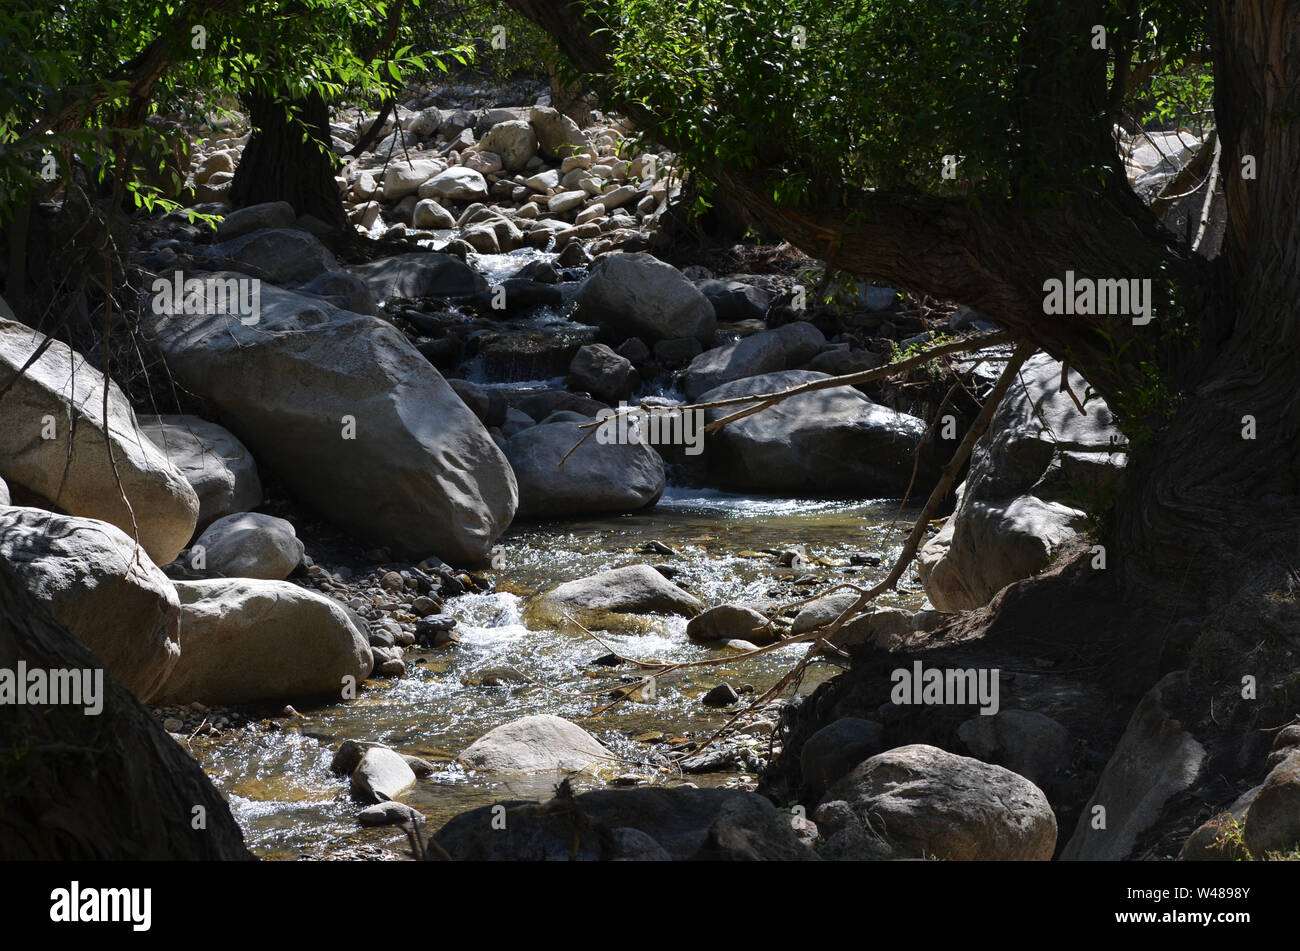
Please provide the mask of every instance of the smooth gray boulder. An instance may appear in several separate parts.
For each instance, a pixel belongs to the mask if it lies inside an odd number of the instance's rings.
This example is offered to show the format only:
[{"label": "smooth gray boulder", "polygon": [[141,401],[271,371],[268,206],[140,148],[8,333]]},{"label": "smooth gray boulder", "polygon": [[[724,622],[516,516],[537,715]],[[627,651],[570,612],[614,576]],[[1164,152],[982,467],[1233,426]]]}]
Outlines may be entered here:
[{"label": "smooth gray boulder", "polygon": [[594,399],[612,404],[629,397],[639,384],[640,379],[630,360],[620,355],[604,344],[588,344],[579,349],[570,364],[566,384],[574,390],[589,392]]},{"label": "smooth gray boulder", "polygon": [[692,360],[683,379],[683,389],[688,400],[695,401],[705,392],[735,380],[798,367],[816,356],[826,342],[821,332],[809,322],[795,322],[778,328],[744,337],[730,344],[703,352]]},{"label": "smooth gray boulder", "polygon": [[487,281],[462,260],[452,255],[433,252],[411,252],[355,266],[348,270],[364,281],[378,301],[383,302],[393,298],[445,297],[452,298],[466,297],[485,292],[488,288]]},{"label": "smooth gray boulder", "polygon": [[[781,492],[799,496],[900,496],[912,480],[914,459],[919,447],[921,457],[912,491],[914,497],[925,497],[938,474],[939,457],[931,442],[922,443],[927,427],[921,419],[880,406],[852,387],[840,386],[801,394],[755,414],[732,422],[706,438],[704,455],[711,478],[727,489]],[[733,381],[700,394],[699,402],[778,392],[799,385],[830,378],[825,374],[791,369]],[[744,403],[705,411],[709,423],[753,404]]]},{"label": "smooth gray boulder", "polygon": [[1027,779],[1003,768],[920,744],[900,747],[870,757],[833,785],[825,794],[815,816],[819,829],[828,834],[827,848],[832,851],[847,847],[841,858],[927,858],[951,861],[1048,861],[1054,853],[1057,835],[1056,817],[1042,792]]},{"label": "smooth gray boulder", "polygon": [[[200,501],[187,480],[141,429],[128,401],[115,382],[108,383],[107,418],[104,414],[104,375],[66,345],[55,340],[21,376],[14,377],[47,338],[20,323],[0,317],[0,473],[7,481],[37,494],[69,514],[109,522],[133,536],[136,530],[142,547],[155,564],[169,564],[194,535]],[[118,481],[131,507],[123,503]]]},{"label": "smooth gray boulder", "polygon": [[350,776],[350,786],[353,796],[363,802],[386,802],[396,799],[415,785],[417,778],[408,763],[394,750],[381,746],[373,746],[364,751],[358,764]]},{"label": "smooth gray boulder", "polygon": [[[666,479],[663,460],[655,449],[645,444],[602,444],[594,437],[587,439],[560,467],[559,463],[587,433],[574,422],[548,422],[523,429],[506,441],[505,452],[518,482],[519,502],[516,519],[551,519],[637,511],[657,502],[665,489]],[[575,417],[585,422],[593,421],[584,417]]]},{"label": "smooth gray boulder", "polygon": [[562,159],[588,148],[586,140],[580,129],[574,121],[551,107],[536,106],[531,109],[529,121],[536,135],[541,153],[550,159]]},{"label": "smooth gray boulder", "polygon": [[527,120],[517,119],[497,122],[484,134],[479,143],[481,149],[499,155],[506,170],[512,173],[522,172],[527,163],[538,151],[538,138],[533,128]]},{"label": "smooth gray boulder", "polygon": [[291,204],[283,201],[274,201],[249,206],[230,212],[216,227],[216,241],[221,242],[229,240],[264,229],[288,229],[294,226],[298,217]]},{"label": "smooth gray boulder", "polygon": [[314,235],[288,227],[259,230],[213,244],[197,256],[210,267],[228,269],[278,285],[286,285],[310,281],[324,273],[339,269],[339,264],[330,251]]},{"label": "smooth gray boulder", "polygon": [[283,519],[260,513],[243,512],[226,516],[212,523],[199,537],[191,548],[190,562],[194,565],[196,549],[202,549],[205,570],[213,577],[283,580],[298,567],[304,553],[304,545],[297,537],[292,524]]},{"label": "smooth gray boulder", "polygon": [[647,253],[620,253],[602,255],[592,267],[576,295],[577,319],[608,327],[626,335],[651,340],[691,337],[707,344],[715,333],[717,320],[711,304],[679,270]]},{"label": "smooth gray boulder", "polygon": [[145,320],[147,331],[179,383],[217,408],[232,430],[300,497],[349,533],[401,556],[422,557],[433,554],[449,562],[481,561],[513,517],[517,504],[516,480],[504,456],[481,423],[433,367],[394,326],[381,320],[340,310],[318,300],[275,288],[264,288],[261,320],[254,328],[220,316],[187,314]]},{"label": "smooth gray boulder", "polygon": [[196,493],[199,504],[197,527],[201,530],[222,516],[255,509],[263,500],[263,490],[253,456],[232,433],[217,424],[190,415],[140,416],[140,427],[162,453],[184,476]]},{"label": "smooth gray boulder", "polygon": [[32,596],[47,607],[52,617],[98,657],[119,682],[144,702],[150,701],[172,672],[182,651],[179,638],[180,604],[172,582],[140,552],[126,534],[107,522],[56,514],[35,508],[7,507],[0,510],[0,560]]},{"label": "smooth gray boulder", "polygon": [[[959,487],[957,507],[938,534],[924,545],[918,557],[918,573],[935,608],[944,611],[969,610],[986,604],[1002,587],[1045,570],[1060,549],[1086,527],[1086,505],[1118,481],[1126,458],[1123,439],[1107,406],[1099,399],[1089,400],[1082,415],[1068,393],[1060,391],[1062,364],[1043,353],[1029,359],[994,415],[990,428],[975,445],[966,481]],[[1087,389],[1087,382],[1071,370],[1068,384],[1081,400]]]},{"label": "smooth gray boulder", "polygon": [[974,757],[1003,766],[1025,777],[1041,788],[1047,788],[1072,761],[1073,742],[1067,729],[1056,721],[1038,712],[1010,709],[989,716],[977,715],[962,723],[958,729],[958,737]]},{"label": "smooth gray boulder", "polygon": [[[1099,779],[1095,792],[1081,813],[1073,835],[1062,852],[1061,860],[1095,860],[1114,861],[1128,859],[1139,836],[1159,820],[1166,803],[1173,797],[1194,788],[1206,758],[1206,750],[1166,709],[1164,693],[1187,687],[1186,672],[1172,672],[1151,688],[1137,705],[1122,736]],[[1096,807],[1101,807],[1105,827],[1098,827]]]},{"label": "smooth gray boulder", "polygon": [[564,583],[534,597],[525,608],[525,618],[559,625],[567,613],[588,626],[606,621],[607,616],[657,614],[671,614],[691,618],[703,611],[703,605],[694,596],[673,584],[648,564],[637,564],[609,570],[581,579]]},{"label": "smooth gray boulder", "polygon": [[560,717],[548,714],[540,714],[522,718],[495,728],[477,739],[458,756],[458,761],[468,769],[525,772],[582,772],[613,763],[615,758],[612,753],[582,728]]},{"label": "smooth gray boulder", "polygon": [[328,597],[287,582],[246,579],[219,579],[175,583],[181,606],[181,656],[156,698],[157,703],[237,704],[264,701],[280,703],[296,699],[340,698],[370,675],[374,661],[367,637],[357,628],[342,605]]}]

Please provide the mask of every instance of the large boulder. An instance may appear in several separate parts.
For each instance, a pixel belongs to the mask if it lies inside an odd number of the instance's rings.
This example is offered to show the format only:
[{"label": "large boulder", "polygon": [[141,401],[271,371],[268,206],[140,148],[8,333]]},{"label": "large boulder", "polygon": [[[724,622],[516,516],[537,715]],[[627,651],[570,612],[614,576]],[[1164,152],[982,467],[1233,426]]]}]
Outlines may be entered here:
[{"label": "large boulder", "polygon": [[477,739],[459,755],[458,761],[468,769],[527,772],[581,772],[614,762],[614,755],[585,730],[559,716],[541,714],[522,718],[495,728]]},{"label": "large boulder", "polygon": [[[1122,438],[1109,410],[1100,399],[1089,400],[1083,416],[1068,393],[1060,391],[1062,364],[1042,353],[1027,360],[1017,382],[1004,397],[988,430],[975,445],[967,478],[959,490],[957,507],[940,532],[920,550],[918,572],[933,606],[942,611],[969,610],[986,604],[1002,587],[1046,569],[1059,550],[1085,527],[1085,504],[1117,479],[1125,459]],[[1071,370],[1068,384],[1080,399],[1087,389],[1087,382]]]},{"label": "large boulder", "polygon": [[558,421],[526,428],[505,442],[505,452],[518,482],[519,506],[515,517],[523,519],[550,519],[637,511],[655,503],[662,496],[666,482],[664,463],[656,450],[645,444],[602,444],[594,437],[588,439],[560,466],[560,462],[587,434],[574,422]]},{"label": "large boulder", "polygon": [[505,803],[507,822],[502,828],[498,805],[487,805],[454,817],[435,834],[437,843],[457,861],[579,860],[772,861],[815,860],[818,856],[796,838],[788,814],[780,813],[772,803],[756,793],[732,789],[644,788],[624,790],[598,790],[565,800],[557,798],[548,803]]},{"label": "large boulder", "polygon": [[1256,859],[1263,859],[1271,852],[1291,853],[1300,845],[1300,749],[1294,749],[1271,770],[1253,800],[1246,814],[1243,836],[1244,843]]},{"label": "large boulder", "polygon": [[415,160],[393,159],[385,170],[381,188],[382,198],[387,201],[395,201],[410,195],[416,194],[420,186],[446,169],[445,163],[434,159],[419,159]]},{"label": "large boulder", "polygon": [[559,626],[567,613],[588,626],[617,622],[622,615],[668,614],[692,617],[702,612],[704,606],[695,597],[672,583],[650,565],[638,564],[609,570],[589,577],[561,584],[533,598],[526,607],[526,618]]},{"label": "large boulder", "polygon": [[[6,778],[0,790],[0,854],[8,861],[79,862],[102,861],[251,860],[229,805],[196,761],[164,730],[158,720],[110,671],[103,679],[99,714],[87,716],[80,705],[7,704],[0,718],[0,749],[4,750]],[[29,589],[20,564],[0,556],[0,669],[15,670],[22,661],[31,669],[78,671],[96,668],[103,662],[52,616],[47,603]],[[206,827],[194,831],[195,807],[202,807]]]},{"label": "large boulder", "polygon": [[29,593],[45,605],[53,618],[92,651],[121,684],[143,701],[150,701],[171,673],[181,653],[179,636],[180,606],[172,582],[138,550],[126,533],[103,521],[59,515],[33,508],[9,507],[0,510],[0,558]]},{"label": "large boulder", "polygon": [[104,416],[104,376],[64,343],[56,341],[15,380],[15,375],[44,342],[45,336],[15,321],[0,319],[0,476],[37,494],[69,514],[106,521],[138,537],[149,558],[157,564],[168,564],[194,535],[200,502],[185,477],[142,431],[128,401],[115,382],[108,382],[107,417]]},{"label": "large boulder", "polygon": [[716,317],[711,304],[680,271],[646,252],[604,254],[592,267],[576,295],[578,319],[608,327],[627,336],[636,336],[649,340],[691,337],[707,344],[712,338],[716,329]]},{"label": "large boulder", "polygon": [[338,262],[320,240],[308,232],[286,228],[273,228],[259,230],[213,244],[200,254],[199,258],[213,268],[225,268],[279,285],[307,282],[328,271],[339,270]]},{"label": "large boulder", "polygon": [[1206,759],[1206,750],[1167,709],[1166,693],[1185,691],[1188,682],[1186,672],[1172,672],[1151,688],[1135,708],[1123,735],[1100,777],[1095,792],[1081,813],[1073,835],[1062,852],[1062,860],[1115,861],[1128,859],[1140,835],[1159,822],[1167,801],[1190,790],[1196,783]]},{"label": "large boulder", "polygon": [[538,138],[529,122],[520,118],[496,123],[484,134],[479,144],[482,150],[498,154],[506,170],[512,173],[522,172],[529,160],[538,152]]},{"label": "large boulder", "polygon": [[688,400],[695,401],[705,392],[735,380],[798,367],[817,355],[826,342],[821,332],[809,322],[794,322],[776,329],[751,335],[730,344],[703,352],[689,364],[683,380],[683,389]]},{"label": "large boulder", "polygon": [[639,384],[639,377],[630,360],[614,351],[605,344],[589,344],[580,348],[571,361],[566,384],[573,389],[590,393],[595,399],[612,404],[628,397]]},{"label": "large boulder", "polygon": [[220,579],[175,583],[181,606],[181,657],[156,699],[160,703],[230,704],[344,696],[346,686],[355,686],[371,674],[373,658],[367,637],[354,624],[345,608],[330,598],[287,582],[244,579]]},{"label": "large boulder", "polygon": [[191,563],[195,549],[202,548],[205,570],[211,575],[217,577],[283,580],[298,567],[304,553],[304,545],[297,537],[292,524],[283,519],[264,514],[244,512],[226,516],[212,523],[198,538],[191,549]]},{"label": "large boulder", "polygon": [[432,554],[451,562],[481,561],[512,518],[517,504],[516,480],[503,454],[482,425],[430,363],[390,323],[337,309],[320,301],[275,288],[263,290],[262,319],[256,327],[212,315],[180,315],[149,322],[150,333],[179,383],[219,409],[233,431],[300,497],[350,533],[404,556],[422,557]]},{"label": "large boulder", "polygon": [[[877,405],[854,387],[840,386],[801,394],[760,412],[730,423],[707,439],[705,453],[711,476],[728,488],[807,495],[901,496],[913,477],[914,460],[919,447],[921,458],[912,494],[925,497],[938,472],[937,452],[922,441],[928,427],[921,419]],[[791,370],[737,380],[700,394],[701,402],[777,392],[830,377],[813,371]],[[709,422],[732,414],[750,404],[738,404],[705,412]]]},{"label": "large boulder", "polygon": [[530,123],[536,135],[539,148],[542,154],[551,159],[563,159],[587,148],[587,142],[580,129],[574,121],[551,107],[534,106],[530,114]]},{"label": "large boulder", "polygon": [[282,201],[273,201],[256,204],[231,212],[216,227],[216,241],[223,242],[260,230],[271,229],[285,229],[293,227],[297,220],[297,214],[290,203]]},{"label": "large boulder", "polygon": [[958,737],[976,758],[1004,766],[1028,779],[1040,788],[1049,790],[1072,760],[1073,742],[1067,729],[1055,720],[1039,712],[1011,709],[991,715],[977,715],[962,723],[958,729]]},{"label": "large boulder", "polygon": [[418,197],[438,200],[471,201],[486,198],[488,194],[488,186],[483,174],[473,169],[462,166],[453,166],[425,181],[418,189]]},{"label": "large boulder", "polygon": [[847,858],[889,857],[952,860],[1047,861],[1053,856],[1057,837],[1057,822],[1045,795],[1028,780],[1008,770],[926,745],[910,745],[889,750],[866,759],[827,791],[816,814],[819,828],[827,834],[827,850]]},{"label": "large boulder", "polygon": [[410,298],[433,297],[460,298],[481,294],[488,289],[487,281],[462,260],[451,255],[432,252],[410,252],[352,267],[349,271],[364,281],[379,302],[383,302],[393,298]]},{"label": "large boulder", "polygon": [[254,459],[245,446],[225,428],[195,416],[185,415],[139,416],[140,427],[162,453],[184,476],[196,493],[199,505],[197,527],[201,529],[223,516],[256,508],[263,502],[263,491]]}]

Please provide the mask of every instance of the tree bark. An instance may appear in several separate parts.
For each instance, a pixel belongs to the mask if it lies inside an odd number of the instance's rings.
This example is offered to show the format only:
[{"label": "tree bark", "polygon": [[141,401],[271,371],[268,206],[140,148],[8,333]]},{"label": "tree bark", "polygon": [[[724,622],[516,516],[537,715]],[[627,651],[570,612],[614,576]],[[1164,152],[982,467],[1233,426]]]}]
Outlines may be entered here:
[{"label": "tree bark", "polygon": [[328,109],[320,94],[313,92],[304,100],[285,103],[262,94],[252,94],[247,99],[250,121],[254,130],[237,168],[231,190],[231,203],[237,207],[273,201],[287,201],[299,215],[311,214],[341,233],[348,227],[335,180],[335,167],[328,145],[330,138]]}]

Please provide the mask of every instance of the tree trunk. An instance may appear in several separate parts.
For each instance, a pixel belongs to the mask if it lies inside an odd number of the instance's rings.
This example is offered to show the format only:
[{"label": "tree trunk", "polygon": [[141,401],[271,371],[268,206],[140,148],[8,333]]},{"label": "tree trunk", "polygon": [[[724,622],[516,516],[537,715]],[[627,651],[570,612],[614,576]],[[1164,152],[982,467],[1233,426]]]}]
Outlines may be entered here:
[{"label": "tree trunk", "polygon": [[286,103],[261,94],[251,94],[246,101],[253,132],[236,171],[231,191],[231,203],[237,207],[273,201],[287,201],[299,215],[311,214],[342,234],[347,225],[335,180],[335,164],[329,148],[330,138],[328,109],[320,94],[313,92],[304,100]]}]

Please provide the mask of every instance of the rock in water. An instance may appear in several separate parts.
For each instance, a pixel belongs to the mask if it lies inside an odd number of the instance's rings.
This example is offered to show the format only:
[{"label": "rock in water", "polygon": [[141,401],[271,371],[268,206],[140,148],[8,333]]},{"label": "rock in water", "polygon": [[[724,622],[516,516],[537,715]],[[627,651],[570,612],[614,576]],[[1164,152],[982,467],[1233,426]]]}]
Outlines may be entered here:
[{"label": "rock in water", "polygon": [[166,416],[143,416],[139,418],[140,427],[163,454],[185,477],[197,495],[199,503],[197,526],[201,530],[222,516],[252,510],[263,502],[263,491],[253,456],[232,433],[220,426],[195,416],[170,415]]},{"label": "rock in water", "polygon": [[941,860],[1050,860],[1055,849],[1057,834],[1056,819],[1043,793],[1029,781],[1011,771],[925,745],[910,745],[893,749],[867,759],[827,791],[815,816],[819,829],[828,834],[827,848],[845,858],[933,858]]},{"label": "rock in water", "polygon": [[[251,860],[228,804],[194,760],[162,728],[155,717],[109,672],[103,679],[102,713],[88,717],[80,706],[12,705],[0,717],[0,748],[23,781],[0,783],[0,854],[10,861],[82,861]],[[102,662],[51,616],[39,598],[30,593],[15,561],[0,557],[0,668],[14,670],[21,658],[29,667],[50,670],[82,670],[100,667]],[[204,810],[206,828],[199,833],[191,830],[196,805]]]},{"label": "rock in water", "polygon": [[587,434],[572,422],[554,422],[526,428],[505,442],[505,452],[518,482],[519,502],[517,517],[525,519],[547,519],[638,511],[658,501],[666,485],[664,463],[656,450],[646,444],[601,444],[596,436],[586,440],[560,467],[559,463]]},{"label": "rock in water", "polygon": [[58,515],[34,508],[12,507],[0,510],[0,560],[8,565],[13,579],[22,583],[26,592],[46,605],[54,620],[90,649],[122,685],[143,701],[150,701],[171,673],[181,653],[179,637],[180,606],[173,583],[138,550],[127,534],[106,522]]},{"label": "rock in water", "polygon": [[531,772],[580,772],[614,761],[613,754],[583,729],[557,716],[542,714],[526,717],[497,727],[481,737],[463,751],[457,759],[467,768],[485,770]]},{"label": "rock in water", "polygon": [[[128,401],[114,382],[108,385],[107,418],[103,416],[104,376],[65,344],[55,341],[10,387],[10,381],[44,342],[45,336],[15,321],[0,319],[0,476],[41,496],[69,514],[106,521],[131,534],[138,528],[140,542],[154,564],[169,564],[194,534],[200,501],[187,481],[141,430]],[[129,511],[117,489],[118,477],[130,505]]]},{"label": "rock in water", "polygon": [[[707,438],[704,456],[712,476],[725,487],[806,495],[900,496],[912,479],[914,458],[920,446],[921,459],[912,493],[923,498],[938,477],[938,453],[931,442],[921,445],[927,426],[921,419],[877,405],[853,387],[844,386],[801,394],[754,415],[733,422]],[[830,378],[825,374],[797,369],[741,379],[706,391],[698,397],[701,402],[776,392],[801,384]],[[744,404],[705,412],[709,423],[742,409]]]},{"label": "rock in water", "polygon": [[263,287],[260,321],[252,327],[226,316],[183,314],[148,320],[151,334],[179,383],[216,406],[242,440],[301,498],[351,534],[402,556],[423,557],[431,554],[460,563],[482,560],[513,517],[517,504],[517,487],[511,467],[484,427],[429,362],[390,324],[376,318],[352,314],[312,298],[271,287]]},{"label": "rock in water", "polygon": [[304,545],[297,537],[293,526],[286,520],[264,514],[246,512],[224,517],[214,522],[196,541],[191,549],[191,562],[196,550],[201,547],[207,573],[217,577],[283,580],[298,567],[304,553]]},{"label": "rock in water", "polygon": [[611,253],[602,256],[589,272],[576,297],[580,319],[591,320],[620,332],[625,336],[638,336],[647,341],[691,337],[707,344],[714,336],[717,321],[712,305],[680,271],[649,253]]},{"label": "rock in water", "polygon": [[181,604],[181,657],[161,691],[157,702],[225,704],[321,697],[340,698],[348,684],[355,686],[371,674],[374,658],[366,636],[353,624],[345,609],[334,600],[287,582],[240,579],[225,579],[175,583]]},{"label": "rock in water", "polygon": [[617,615],[674,614],[690,618],[702,612],[704,606],[695,597],[672,583],[650,565],[638,564],[610,570],[585,578],[565,583],[534,597],[525,610],[526,619],[560,626],[566,613],[587,626],[619,621]]},{"label": "rock in water", "polygon": [[358,764],[351,774],[350,783],[353,795],[362,801],[375,802],[393,800],[414,786],[417,780],[413,770],[399,754],[386,747],[374,746],[365,750]]}]

